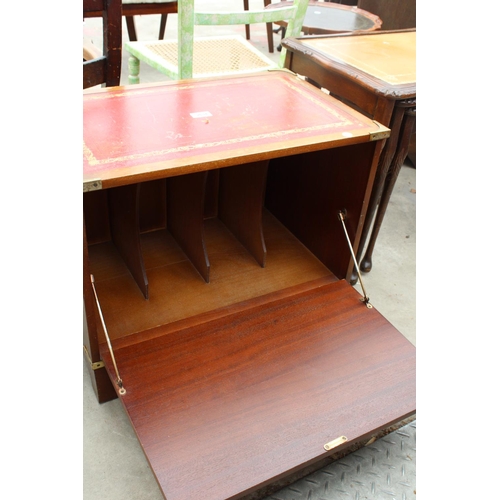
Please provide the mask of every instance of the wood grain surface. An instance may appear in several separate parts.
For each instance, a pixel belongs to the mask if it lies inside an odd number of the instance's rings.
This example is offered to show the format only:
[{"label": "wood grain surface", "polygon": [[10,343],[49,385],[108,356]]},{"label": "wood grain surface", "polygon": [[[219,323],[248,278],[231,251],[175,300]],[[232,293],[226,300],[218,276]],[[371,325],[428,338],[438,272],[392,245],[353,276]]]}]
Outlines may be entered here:
[{"label": "wood grain surface", "polygon": [[[114,350],[127,393],[121,399],[167,500],[218,499],[235,498],[327,455],[323,445],[342,435],[348,436],[347,445],[413,413],[415,409],[415,348],[375,310],[366,308],[356,291],[343,280],[245,310]],[[108,355],[104,353],[105,365],[112,367]]]},{"label": "wood grain surface", "polygon": [[149,284],[149,300],[145,300],[133,278],[114,246],[110,242],[89,247],[90,269],[95,277],[95,283],[109,335],[113,339],[136,334],[142,331],[204,313],[326,276],[333,276],[329,270],[269,213],[265,212],[263,220],[265,240],[268,252],[264,270],[229,230],[217,219],[206,220],[204,231],[207,254],[211,264],[211,278],[209,284],[204,280],[171,235],[165,231],[152,232],[142,235],[141,241]]},{"label": "wood grain surface", "polygon": [[109,398],[109,389],[116,376],[89,289],[90,272],[95,278],[95,285],[126,393],[120,396],[164,495],[170,500],[209,500],[237,498],[329,455],[323,445],[345,434],[346,447],[415,412],[415,348],[374,309],[367,309],[359,294],[342,279],[353,265],[338,217],[338,210],[346,210],[348,234],[357,248],[386,128],[293,75],[282,71],[263,75],[101,89],[84,95],[84,191],[96,180],[101,192],[84,192],[84,215],[89,241],[84,240],[84,290],[87,330],[84,339],[94,361],[99,352],[107,368],[93,378],[100,400]]}]

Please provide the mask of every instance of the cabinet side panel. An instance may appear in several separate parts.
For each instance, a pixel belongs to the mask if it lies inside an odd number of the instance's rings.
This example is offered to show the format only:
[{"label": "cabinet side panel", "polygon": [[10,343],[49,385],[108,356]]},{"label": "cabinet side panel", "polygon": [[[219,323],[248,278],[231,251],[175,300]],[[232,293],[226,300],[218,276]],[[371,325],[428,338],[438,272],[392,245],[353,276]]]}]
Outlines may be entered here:
[{"label": "cabinet side panel", "polygon": [[88,254],[87,239],[84,220],[83,235],[83,344],[88,354],[84,356],[84,362],[87,365],[92,384],[98,400],[101,403],[108,401],[117,397],[114,389],[104,367],[94,370],[91,364],[101,360],[99,349],[96,316],[91,286]]},{"label": "cabinet side panel", "polygon": [[101,190],[97,191],[92,191],[88,192],[83,195],[83,208],[86,226],[86,236],[89,245],[109,241],[111,240],[111,236],[109,218],[109,214],[107,190]]},{"label": "cabinet side panel", "polygon": [[366,209],[366,197],[373,175],[373,165],[376,143],[372,142],[359,145],[292,156],[273,160],[270,162],[266,196],[266,207],[322,262],[340,279],[347,277],[352,269],[351,256],[342,226],[338,217],[338,211],[347,211],[346,226],[355,252]]}]

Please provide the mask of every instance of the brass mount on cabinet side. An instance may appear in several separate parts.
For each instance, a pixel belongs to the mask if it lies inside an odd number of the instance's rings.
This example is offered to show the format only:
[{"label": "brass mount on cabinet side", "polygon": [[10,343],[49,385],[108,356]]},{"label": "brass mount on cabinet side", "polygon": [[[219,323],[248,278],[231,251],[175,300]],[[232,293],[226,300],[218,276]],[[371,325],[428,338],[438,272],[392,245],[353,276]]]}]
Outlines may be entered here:
[{"label": "brass mount on cabinet side", "polygon": [[90,365],[91,369],[95,371],[95,370],[100,369],[105,367],[104,363],[105,362],[101,361],[92,362],[92,360],[86,346],[84,344],[83,346],[84,352],[87,359]]}]

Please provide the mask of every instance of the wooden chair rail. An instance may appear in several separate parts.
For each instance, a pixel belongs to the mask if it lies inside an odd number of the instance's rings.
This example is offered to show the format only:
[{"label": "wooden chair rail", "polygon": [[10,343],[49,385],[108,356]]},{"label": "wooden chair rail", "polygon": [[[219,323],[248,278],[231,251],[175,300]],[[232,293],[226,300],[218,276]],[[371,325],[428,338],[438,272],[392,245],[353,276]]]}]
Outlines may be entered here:
[{"label": "wooden chair rail", "polygon": [[[177,0],[170,0],[160,3],[143,3],[139,1],[135,3],[122,3],[122,15],[126,18],[126,22],[129,40],[134,41],[138,40],[134,20],[134,16],[143,15],[153,15],[157,14],[161,16],[159,34],[160,41],[164,38],[168,14],[177,14],[178,4]],[[89,18],[102,17],[103,5],[103,0],[85,0],[89,3],[88,10],[84,12],[84,16]]]},{"label": "wooden chair rail", "polygon": [[105,8],[105,0],[83,0],[83,7],[84,17],[89,17],[97,13],[101,13],[101,14],[97,16],[102,16],[102,13]]},{"label": "wooden chair rail", "polygon": [[83,88],[88,88],[102,84],[103,78],[106,79],[106,58],[101,56],[101,57],[87,61],[83,62]]}]

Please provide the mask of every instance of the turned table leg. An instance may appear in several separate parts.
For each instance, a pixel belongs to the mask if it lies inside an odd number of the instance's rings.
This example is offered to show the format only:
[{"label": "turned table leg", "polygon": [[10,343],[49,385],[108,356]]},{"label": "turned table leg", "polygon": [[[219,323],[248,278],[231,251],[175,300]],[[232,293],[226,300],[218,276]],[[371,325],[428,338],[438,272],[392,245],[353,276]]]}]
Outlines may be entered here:
[{"label": "turned table leg", "polygon": [[383,221],[388,204],[395,184],[402,166],[407,155],[412,133],[416,118],[416,100],[407,100],[396,104],[400,109],[404,109],[404,115],[399,138],[397,151],[392,162],[385,181],[373,228],[365,255],[360,264],[360,269],[364,272],[369,272],[372,268],[372,256],[378,234]]},{"label": "turned table leg", "polygon": [[[362,272],[368,272],[369,270],[364,269],[361,261],[366,243],[369,237],[372,226],[384,188],[389,170],[397,151],[399,140],[399,134],[405,111],[405,108],[397,106],[393,111],[389,126],[391,130],[391,135],[387,141],[381,154],[365,218],[364,224],[358,249],[356,256]],[[358,277],[354,269],[350,282],[352,286],[357,283]]]}]

